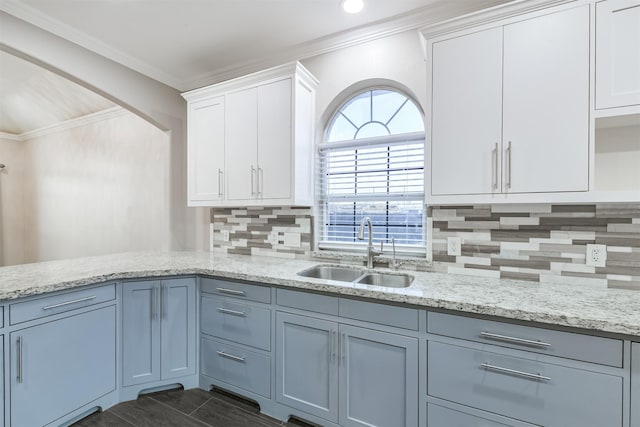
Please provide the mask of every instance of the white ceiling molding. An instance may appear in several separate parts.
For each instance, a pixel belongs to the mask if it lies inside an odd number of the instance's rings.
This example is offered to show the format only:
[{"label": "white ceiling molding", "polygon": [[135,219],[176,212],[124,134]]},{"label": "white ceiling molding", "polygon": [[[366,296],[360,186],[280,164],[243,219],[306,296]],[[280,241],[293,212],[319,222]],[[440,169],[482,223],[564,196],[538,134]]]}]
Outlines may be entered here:
[{"label": "white ceiling molding", "polygon": [[417,10],[384,20],[303,43],[288,49],[224,67],[187,79],[180,79],[108,45],[101,41],[44,14],[28,5],[17,0],[3,0],[0,4],[0,9],[19,18],[141,73],[181,91],[185,91],[230,79],[288,62],[304,59],[411,30],[416,30],[427,25],[472,12],[471,7],[476,10],[490,7],[507,2],[509,0],[476,0],[472,2],[440,1]]},{"label": "white ceiling molding", "polygon": [[122,116],[130,113],[129,111],[119,106],[116,106],[105,110],[68,120],[38,129],[23,133],[19,135],[12,134],[1,132],[0,137],[17,141],[24,141],[45,136],[78,127],[84,126]]},{"label": "white ceiling molding", "polygon": [[180,87],[180,80],[176,77],[120,51],[106,44],[100,40],[92,37],[39,11],[24,3],[14,0],[2,0],[0,3],[0,10],[12,15],[27,22],[103,56],[154,79],[174,88]]}]

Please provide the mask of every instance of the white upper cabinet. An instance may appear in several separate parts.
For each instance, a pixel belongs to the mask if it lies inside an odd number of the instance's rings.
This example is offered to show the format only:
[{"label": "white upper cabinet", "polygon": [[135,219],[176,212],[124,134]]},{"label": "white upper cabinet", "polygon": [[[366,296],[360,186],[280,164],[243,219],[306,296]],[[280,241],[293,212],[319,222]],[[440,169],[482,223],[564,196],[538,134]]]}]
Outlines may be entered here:
[{"label": "white upper cabinet", "polygon": [[[196,90],[183,94],[189,104],[189,206],[257,206],[282,205],[309,206],[313,204],[313,146],[316,79],[298,63],[292,63],[247,76]],[[221,109],[198,114],[195,106],[213,104],[216,99]]]},{"label": "white upper cabinet", "polygon": [[504,163],[503,191],[513,193],[572,191],[588,191],[589,177],[589,6],[580,7],[549,14],[504,26],[503,103],[503,143]]},{"label": "white upper cabinet", "polygon": [[[508,13],[509,19],[473,28],[467,21],[462,30],[434,36],[427,44],[427,57],[431,56],[431,177],[432,202],[462,201],[485,202],[508,200],[516,194],[571,192],[587,191],[589,187],[589,4],[576,7],[561,7],[520,15]],[[454,199],[444,199],[437,196],[459,196]]]},{"label": "white upper cabinet", "polygon": [[596,109],[640,105],[640,0],[608,0],[596,3],[596,26],[595,30],[596,38],[596,92],[595,97]]}]

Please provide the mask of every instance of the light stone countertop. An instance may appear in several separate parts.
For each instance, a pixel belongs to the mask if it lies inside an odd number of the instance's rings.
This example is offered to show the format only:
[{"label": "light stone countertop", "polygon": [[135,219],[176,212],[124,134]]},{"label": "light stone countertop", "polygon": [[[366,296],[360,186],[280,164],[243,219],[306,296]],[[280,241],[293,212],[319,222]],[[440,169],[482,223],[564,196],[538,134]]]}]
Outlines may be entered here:
[{"label": "light stone countertop", "polygon": [[3,267],[0,267],[0,303],[13,299],[113,280],[181,275],[207,275],[352,296],[467,312],[624,335],[640,338],[640,292],[628,290],[602,289],[563,284],[548,284],[437,273],[406,271],[416,278],[410,287],[399,289],[330,281],[296,276],[297,272],[320,263],[313,260],[285,260],[278,258],[213,254],[206,252],[136,252]]}]

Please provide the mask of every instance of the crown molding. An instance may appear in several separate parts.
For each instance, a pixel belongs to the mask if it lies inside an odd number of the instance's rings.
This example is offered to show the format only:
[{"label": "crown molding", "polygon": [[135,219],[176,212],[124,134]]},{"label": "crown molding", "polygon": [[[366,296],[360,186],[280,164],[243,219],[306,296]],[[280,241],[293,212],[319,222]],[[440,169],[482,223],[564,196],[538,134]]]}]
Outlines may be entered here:
[{"label": "crown molding", "polygon": [[137,59],[121,51],[62,22],[53,18],[18,0],[0,0],[0,10],[60,37],[140,73],[174,88],[180,87],[180,79],[153,66]]},{"label": "crown molding", "polygon": [[129,113],[128,110],[118,106],[103,110],[76,118],[64,121],[48,126],[23,133],[18,135],[10,134],[5,135],[13,135],[15,140],[20,141],[24,141],[49,135],[82,126],[86,126],[95,123],[122,116]]},{"label": "crown molding", "polygon": [[13,141],[23,141],[23,140],[20,135],[6,132],[1,132],[0,130],[0,139],[8,140]]}]

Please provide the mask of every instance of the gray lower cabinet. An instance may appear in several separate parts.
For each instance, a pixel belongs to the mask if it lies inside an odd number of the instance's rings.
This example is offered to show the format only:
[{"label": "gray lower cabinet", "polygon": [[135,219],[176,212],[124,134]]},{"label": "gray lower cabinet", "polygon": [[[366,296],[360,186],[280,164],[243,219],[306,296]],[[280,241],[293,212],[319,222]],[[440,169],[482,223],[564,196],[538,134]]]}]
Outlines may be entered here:
[{"label": "gray lower cabinet", "polygon": [[10,333],[10,396],[11,414],[10,425],[14,427],[30,427],[46,425],[114,390],[116,386],[116,366],[115,362],[116,340],[116,306],[110,306],[15,331]]},{"label": "gray lower cabinet", "polygon": [[634,342],[631,346],[631,394],[630,398],[631,404],[631,420],[630,425],[633,427],[640,427],[640,343]]},{"label": "gray lower cabinet", "polygon": [[428,427],[509,427],[509,425],[497,422],[478,416],[455,410],[450,408],[430,403],[427,406],[427,423]]},{"label": "gray lower cabinet", "polygon": [[123,385],[127,386],[177,378],[196,373],[196,291],[195,278],[154,281],[128,282],[123,284],[122,311],[122,319]]},{"label": "gray lower cabinet", "polygon": [[296,314],[277,312],[276,317],[276,399],[281,403],[346,427],[357,426],[418,426],[418,339]]}]

